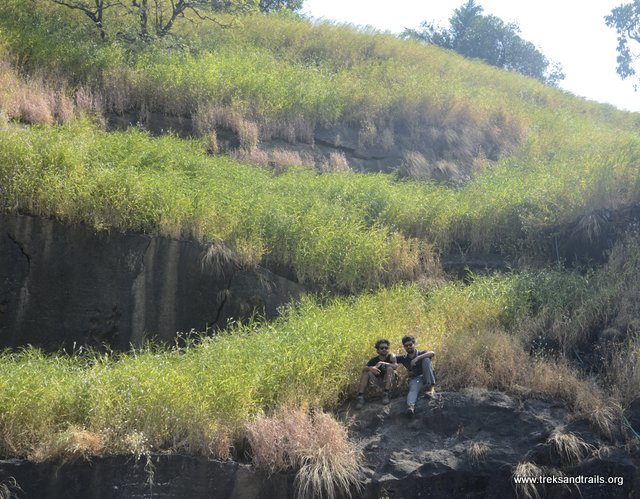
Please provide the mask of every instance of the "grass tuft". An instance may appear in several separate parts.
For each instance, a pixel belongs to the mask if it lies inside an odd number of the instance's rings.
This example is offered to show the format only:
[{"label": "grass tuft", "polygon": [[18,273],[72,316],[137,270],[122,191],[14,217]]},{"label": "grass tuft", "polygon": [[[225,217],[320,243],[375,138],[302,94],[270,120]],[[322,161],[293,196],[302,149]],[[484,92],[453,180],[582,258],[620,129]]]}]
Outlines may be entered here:
[{"label": "grass tuft", "polygon": [[312,412],[299,408],[281,408],[278,413],[272,416],[261,415],[248,425],[248,433],[254,464],[270,473],[292,469],[297,470],[295,482],[298,497],[325,497],[331,499],[339,497],[350,497],[361,488],[360,477],[361,473],[360,464],[362,457],[360,449],[349,440],[346,427],[327,413],[317,411]]},{"label": "grass tuft", "polygon": [[467,456],[471,463],[475,466],[479,465],[479,463],[485,460],[491,450],[490,446],[484,442],[479,442],[473,441],[467,449]]},{"label": "grass tuft", "polygon": [[593,445],[588,444],[575,434],[571,433],[554,432],[547,440],[554,452],[559,457],[562,464],[570,466],[580,463],[586,457],[594,453],[596,449]]}]

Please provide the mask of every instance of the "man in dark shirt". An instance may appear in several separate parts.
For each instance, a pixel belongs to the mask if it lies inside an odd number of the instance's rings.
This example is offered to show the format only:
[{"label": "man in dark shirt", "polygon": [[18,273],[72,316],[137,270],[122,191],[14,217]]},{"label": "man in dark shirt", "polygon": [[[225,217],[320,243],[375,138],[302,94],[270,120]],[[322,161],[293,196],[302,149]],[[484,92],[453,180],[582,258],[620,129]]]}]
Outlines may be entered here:
[{"label": "man in dark shirt", "polygon": [[414,336],[404,336],[402,341],[406,354],[397,357],[397,362],[402,365],[407,369],[409,377],[409,391],[407,395],[407,413],[412,417],[415,412],[415,406],[420,389],[424,384],[427,388],[426,395],[434,399],[435,396],[435,376],[431,360],[435,353],[434,351],[416,350],[416,341]]},{"label": "man in dark shirt", "polygon": [[356,409],[361,409],[365,402],[364,393],[368,384],[376,384],[384,386],[382,401],[384,405],[389,404],[389,392],[397,364],[395,355],[389,352],[390,342],[385,339],[380,339],[375,344],[378,355],[370,359],[365,366],[362,371],[356,405]]}]

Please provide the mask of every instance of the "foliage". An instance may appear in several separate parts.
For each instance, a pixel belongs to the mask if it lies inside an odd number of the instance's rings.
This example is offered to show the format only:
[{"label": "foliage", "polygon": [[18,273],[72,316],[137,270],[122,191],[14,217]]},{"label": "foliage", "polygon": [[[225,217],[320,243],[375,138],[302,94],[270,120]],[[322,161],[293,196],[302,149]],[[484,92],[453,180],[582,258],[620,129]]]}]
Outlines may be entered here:
[{"label": "foliage", "polygon": [[283,11],[288,10],[293,11],[297,11],[301,9],[303,4],[303,0],[259,0],[259,7],[261,11],[266,13],[271,12]]},{"label": "foliage", "polygon": [[0,362],[0,430],[3,435],[1,455],[29,455],[50,441],[50,437],[72,425],[105,436],[105,451],[130,451],[134,448],[179,450],[208,455],[224,449],[224,438],[233,437],[259,411],[293,403],[317,407],[334,406],[371,345],[379,335],[396,332],[399,337],[411,328],[420,309],[421,298],[415,290],[398,288],[352,300],[332,300],[322,306],[309,298],[287,312],[275,323],[235,325],[224,334],[203,340],[199,345],[169,350],[151,347],[121,355],[47,356],[32,348],[16,354],[4,353]]},{"label": "foliage", "polygon": [[607,26],[615,29],[618,37],[617,56],[617,72],[623,80],[636,74],[633,64],[636,58],[631,49],[630,42],[640,43],[640,1],[634,0],[633,2],[621,5],[612,9],[611,13],[605,17],[605,22]]},{"label": "foliage", "polygon": [[[373,343],[380,337],[391,338],[393,351],[401,349],[400,338],[407,333],[417,335],[419,345],[435,350],[440,383],[449,388],[476,386],[558,398],[574,411],[593,419],[608,417],[607,398],[591,381],[582,379],[565,363],[549,364],[530,358],[524,351],[530,324],[538,324],[550,309],[562,308],[571,317],[593,315],[594,302],[587,298],[604,291],[614,297],[600,313],[614,313],[617,296],[624,292],[623,282],[634,278],[638,270],[637,259],[623,272],[603,269],[596,274],[594,290],[575,298],[562,281],[579,282],[580,273],[545,271],[534,276],[516,273],[474,279],[468,286],[452,283],[421,292],[416,286],[398,286],[353,298],[306,297],[297,305],[287,307],[276,321],[233,324],[223,333],[175,348],[151,346],[118,355],[90,353],[46,355],[30,347],[18,353],[3,352],[0,356],[0,431],[3,436],[0,452],[3,456],[46,456],[48,452],[59,452],[59,442],[85,442],[84,446],[101,446],[102,452],[128,452],[175,451],[226,457],[235,439],[242,439],[247,427],[270,425],[260,414],[277,414],[292,407],[333,408],[354,389],[362,365],[371,354]],[[277,432],[272,443],[266,434],[259,443],[266,468],[286,465],[277,442],[285,443],[283,433]],[[565,317],[554,317],[552,328],[567,325]],[[618,387],[609,385],[610,393],[615,396]],[[544,282],[556,282],[549,289]]]},{"label": "foliage", "polygon": [[346,426],[328,414],[318,411],[311,413],[302,409],[293,407],[284,407],[271,416],[260,415],[248,425],[247,429],[252,451],[252,459],[255,465],[271,473],[293,469],[298,471],[295,482],[298,497],[324,497],[328,499],[336,499],[340,497],[353,497],[353,493],[362,489],[360,464],[363,456],[358,444],[349,440]]},{"label": "foliage", "polygon": [[[129,25],[136,25],[136,38],[143,41],[149,41],[154,37],[164,38],[171,32],[177,20],[186,18],[190,20],[210,21],[219,25],[223,25],[219,18],[212,15],[212,13],[222,11],[237,14],[250,12],[258,7],[253,0],[226,0],[222,2],[214,0],[65,0],[48,0],[54,4],[78,11],[88,18],[98,31],[101,39],[105,40],[109,32],[113,32],[110,25],[127,18],[131,19]],[[281,6],[268,3],[264,5],[260,2],[259,9],[267,11]],[[132,41],[126,33],[118,32],[119,38]],[[287,4],[281,8],[289,8]]]},{"label": "foliage", "polygon": [[265,260],[290,267],[300,280],[344,290],[358,290],[438,272],[429,244],[401,234],[396,227],[382,223],[380,217],[386,198],[392,194],[390,179],[336,174],[319,175],[310,171],[295,170],[280,176],[237,163],[227,158],[206,156],[202,142],[185,142],[170,136],[154,140],[138,130],[110,134],[99,131],[89,124],[80,121],[64,128],[9,128],[0,137],[2,208],[42,215],[48,214],[69,222],[85,222],[101,230],[112,228],[164,234],[174,237],[191,237],[205,242],[227,244],[241,265],[254,265]]},{"label": "foliage", "polygon": [[235,252],[238,261],[250,265],[265,261],[292,268],[299,279],[345,290],[359,290],[424,275],[437,275],[433,250],[444,254],[464,243],[464,250],[500,251],[515,258],[536,256],[540,261],[556,260],[551,243],[554,231],[596,208],[614,210],[638,202],[640,182],[636,166],[640,154],[640,142],[635,135],[608,128],[587,133],[579,127],[577,137],[552,159],[539,157],[533,142],[524,157],[503,160],[496,167],[459,188],[416,182],[396,182],[393,176],[344,173],[320,174],[295,167],[280,175],[243,165],[224,157],[206,155],[204,142],[182,141],[174,137],[152,138],[136,129],[121,133],[105,133],[80,120],[67,126],[22,128],[8,123],[0,137],[0,182],[2,210],[56,217],[69,222],[84,222],[99,229],[136,230],[197,239],[209,243],[224,243]]},{"label": "foliage", "polygon": [[[543,333],[559,340],[566,353],[582,346],[603,323],[631,332],[638,332],[638,240],[633,238],[613,250],[608,267],[599,270],[534,268],[486,277],[472,276],[467,284],[442,282],[435,254],[454,251],[499,251],[520,261],[555,262],[550,239],[563,227],[600,209],[614,211],[640,202],[638,116],[576,98],[515,74],[502,72],[435,47],[324,23],[314,25],[289,16],[243,17],[243,30],[222,30],[186,23],[174,27],[175,36],[149,44],[125,44],[113,39],[100,43],[77,25],[84,14],[37,1],[30,11],[18,0],[0,3],[0,210],[85,223],[99,230],[130,230],[196,239],[229,252],[239,265],[273,264],[291,268],[299,281],[360,296],[311,296],[284,309],[279,320],[230,324],[225,332],[174,349],[151,345],[125,353],[44,354],[32,348],[0,354],[0,454],[38,459],[115,452],[173,451],[226,457],[252,424],[287,407],[335,408],[352,390],[375,339],[390,337],[395,351],[403,334],[417,334],[421,346],[435,349],[440,382],[451,388],[478,386],[556,398],[605,427],[611,422],[609,401],[624,402],[637,395],[639,346],[631,334],[622,353],[607,364],[608,395],[565,363],[550,364],[529,358],[524,348],[529,339]],[[146,110],[213,121],[237,132],[248,150],[267,137],[282,136],[294,143],[316,126],[350,125],[359,131],[361,141],[403,135],[420,145],[433,140],[449,143],[451,151],[467,148],[475,166],[464,185],[400,180],[395,174],[321,173],[293,166],[279,174],[206,152],[205,140],[183,140],[171,135],[154,138],[139,129],[107,133],[91,122],[104,111]],[[310,459],[305,469],[310,480],[325,479],[323,461]],[[76,104],[64,120],[60,110],[69,99]],[[104,106],[80,106],[88,95]],[[505,27],[490,18],[484,29]],[[130,21],[109,29],[131,29]],[[488,160],[490,145],[500,152]],[[415,279],[420,285],[398,285]]]},{"label": "foliage", "polygon": [[404,36],[435,44],[444,48],[452,49],[466,57],[479,58],[491,65],[521,73],[554,86],[565,77],[558,64],[552,64],[532,43],[522,39],[519,35],[520,30],[516,23],[506,23],[496,16],[490,15],[482,15],[483,8],[472,0],[468,0],[467,3],[457,8],[449,20],[450,24],[449,29],[437,27],[425,21],[421,25],[423,31],[405,30]]}]

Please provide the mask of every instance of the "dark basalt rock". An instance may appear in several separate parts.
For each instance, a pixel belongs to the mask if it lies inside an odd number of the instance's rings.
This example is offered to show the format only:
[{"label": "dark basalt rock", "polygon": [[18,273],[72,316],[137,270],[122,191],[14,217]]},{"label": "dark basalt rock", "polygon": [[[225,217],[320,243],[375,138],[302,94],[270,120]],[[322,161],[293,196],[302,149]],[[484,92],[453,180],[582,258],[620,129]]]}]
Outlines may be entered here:
[{"label": "dark basalt rock", "polygon": [[[517,498],[512,472],[519,463],[532,463],[542,468],[545,477],[559,472],[582,483],[571,485],[556,483],[536,487],[540,498],[561,499],[582,498],[587,499],[639,497],[640,488],[639,458],[625,449],[621,440],[606,441],[592,431],[585,420],[571,420],[563,407],[550,401],[532,399],[518,400],[503,393],[481,390],[440,393],[435,401],[419,399],[415,417],[406,417],[404,395],[393,398],[389,406],[381,406],[379,399],[370,400],[361,411],[354,411],[348,403],[339,412],[338,417],[351,421],[351,437],[362,445],[364,455],[361,490],[351,490],[353,499],[480,498]],[[294,474],[266,474],[247,464],[211,460],[204,457],[177,455],[153,455],[148,459],[123,456],[110,456],[65,463],[34,463],[22,460],[0,461],[0,483],[7,484],[17,498],[42,498],[57,499],[82,497],[101,498],[172,497],[242,499],[292,499],[296,497]],[[580,460],[566,465],[548,440],[554,432],[574,433],[594,448]],[[481,445],[482,452],[471,450],[474,444]],[[615,478],[619,483],[602,483]],[[21,489],[12,486],[14,480]]]},{"label": "dark basalt rock", "polygon": [[[513,475],[514,469],[520,463],[531,463],[544,469],[563,472],[567,477],[585,477],[581,485],[550,484],[537,486],[541,498],[597,497],[620,498],[637,497],[640,492],[640,460],[625,451],[621,441],[605,441],[580,420],[571,420],[565,409],[555,402],[535,399],[519,400],[500,392],[472,389],[463,391],[440,393],[436,400],[419,399],[414,418],[406,417],[404,396],[396,397],[389,406],[382,406],[379,400],[372,400],[359,412],[346,405],[340,417],[352,421],[352,436],[362,442],[365,455],[365,485],[363,497],[398,499],[459,497],[466,498],[517,498]],[[600,451],[585,455],[581,462],[566,465],[547,441],[554,432],[573,433]],[[589,483],[589,476],[594,483],[596,478],[621,477],[623,484]],[[474,444],[483,448],[485,453],[473,453]]]},{"label": "dark basalt rock", "polygon": [[127,349],[131,344],[138,346],[147,338],[154,337],[171,343],[178,331],[214,331],[233,319],[245,319],[255,313],[271,318],[276,316],[278,307],[301,295],[305,288],[264,268],[244,269],[226,260],[213,265],[207,257],[208,247],[194,241],[173,239],[134,233],[97,232],[87,226],[66,224],[54,220],[28,216],[0,215],[0,347],[17,347],[31,344],[49,350],[65,348],[69,351],[80,346],[99,347],[105,343],[115,349]]},{"label": "dark basalt rock", "polygon": [[76,499],[81,498],[101,499],[162,497],[167,498],[273,499],[278,498],[293,498],[293,476],[284,474],[270,476],[253,470],[250,466],[229,461],[225,462],[198,457],[181,455],[155,455],[148,458],[135,459],[131,456],[110,456],[65,463],[37,463],[21,460],[0,461],[0,483],[5,483],[16,498]]}]

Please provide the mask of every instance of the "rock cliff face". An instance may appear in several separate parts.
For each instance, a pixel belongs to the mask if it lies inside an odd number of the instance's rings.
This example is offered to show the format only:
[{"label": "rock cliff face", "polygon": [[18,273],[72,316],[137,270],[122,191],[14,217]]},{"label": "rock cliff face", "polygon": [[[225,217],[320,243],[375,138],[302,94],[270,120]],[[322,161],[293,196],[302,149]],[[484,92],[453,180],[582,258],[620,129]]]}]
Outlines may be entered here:
[{"label": "rock cliff face", "polygon": [[[385,130],[377,130],[375,126],[356,127],[343,125],[319,126],[305,132],[306,137],[301,140],[268,137],[260,141],[258,149],[268,156],[274,149],[300,155],[303,164],[324,170],[323,164],[331,164],[330,158],[334,154],[341,155],[352,170],[368,172],[398,172],[402,175],[418,179],[431,178],[441,180],[465,181],[469,179],[476,160],[480,157],[494,161],[520,141],[520,132],[517,128],[500,119],[489,127],[467,122],[463,124],[427,122],[415,126],[401,125],[391,126]],[[141,126],[154,135],[162,135],[170,131],[184,137],[203,135],[191,116],[172,116],[154,112],[141,112],[132,110],[121,114],[109,113],[105,116],[106,125],[109,130],[125,130],[133,126]],[[216,126],[215,131],[220,152],[234,153],[239,151],[241,142],[239,134],[228,127]]]},{"label": "rock cliff face", "polygon": [[[351,491],[353,499],[476,498],[492,498],[541,497],[555,499],[631,498],[640,496],[639,455],[622,448],[619,434],[605,441],[592,431],[584,420],[570,420],[565,410],[553,402],[541,400],[517,400],[503,393],[477,390],[462,392],[444,392],[434,401],[419,400],[415,417],[409,419],[404,413],[404,395],[397,396],[389,406],[382,406],[378,400],[371,400],[362,411],[355,412],[347,404],[340,412],[341,417],[352,421],[351,437],[361,443],[364,452],[362,489]],[[248,464],[214,461],[201,457],[174,455],[156,455],[138,460],[129,456],[110,456],[65,463],[36,463],[18,460],[0,461],[0,483],[18,484],[10,488],[18,498],[45,497],[52,499],[86,497],[99,498],[172,497],[240,499],[295,499],[294,474],[265,475]],[[582,483],[537,485],[534,490],[518,489],[513,480],[514,470],[519,463],[530,463],[541,468],[542,476],[571,478]],[[572,456],[553,443],[552,435],[578,436],[585,446]],[[636,422],[637,408],[630,418]]]},{"label": "rock cliff face", "polygon": [[[630,454],[622,448],[623,441],[619,433],[606,440],[594,432],[586,421],[572,418],[561,405],[550,401],[531,399],[518,400],[503,393],[471,388],[462,392],[446,392],[438,394],[436,400],[420,399],[416,407],[416,415],[410,418],[405,415],[404,395],[397,397],[386,407],[374,399],[358,412],[346,406],[341,413],[343,419],[353,418],[352,437],[362,443],[365,456],[364,473],[365,477],[364,498],[491,498],[528,497],[563,498],[624,498],[640,496],[640,456]],[[535,464],[543,476],[561,475],[586,482],[578,485],[548,484],[535,486],[538,496],[529,488],[529,496],[515,485],[513,476],[519,463]],[[567,437],[562,442],[576,442],[575,437],[585,444],[573,458],[553,438],[554,434]],[[587,483],[599,476],[600,481],[618,478],[616,483]]]},{"label": "rock cliff face", "polygon": [[31,344],[51,350],[63,347],[68,350],[83,345],[97,346],[107,343],[113,348],[122,349],[141,344],[145,338],[154,337],[171,342],[177,332],[208,331],[225,326],[229,320],[246,318],[255,312],[271,317],[276,315],[278,307],[300,295],[305,290],[297,284],[265,269],[242,269],[227,261],[211,262],[209,248],[196,242],[129,233],[96,232],[86,226],[64,224],[53,220],[28,216],[0,215],[0,347],[14,347]]}]

